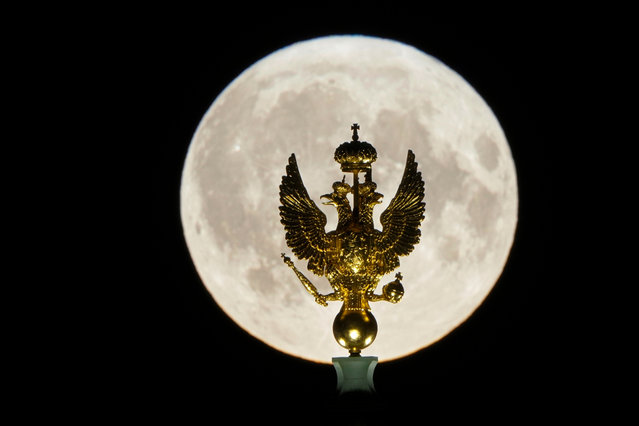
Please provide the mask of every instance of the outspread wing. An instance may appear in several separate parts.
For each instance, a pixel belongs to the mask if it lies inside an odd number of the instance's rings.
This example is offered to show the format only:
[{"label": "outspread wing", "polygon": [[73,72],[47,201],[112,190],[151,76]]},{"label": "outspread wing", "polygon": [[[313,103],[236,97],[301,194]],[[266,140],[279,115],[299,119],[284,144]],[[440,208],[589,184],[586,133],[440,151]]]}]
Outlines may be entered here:
[{"label": "outspread wing", "polygon": [[421,172],[417,171],[414,153],[409,150],[402,180],[396,194],[388,207],[381,215],[382,232],[378,235],[377,246],[378,252],[381,256],[381,263],[382,273],[387,273],[399,266],[398,256],[408,255],[419,241],[421,234],[419,227],[421,222],[424,218],[425,205],[423,201],[424,195],[424,183],[421,176]]},{"label": "outspread wing", "polygon": [[309,259],[308,270],[320,276],[324,274],[327,258],[327,254],[330,244],[330,238],[325,231],[325,227],[327,220],[325,215],[310,198],[301,178],[294,153],[292,154],[286,169],[287,175],[282,177],[282,182],[280,186],[280,196],[281,206],[279,206],[281,221],[286,231],[286,240],[288,245],[299,259]]}]

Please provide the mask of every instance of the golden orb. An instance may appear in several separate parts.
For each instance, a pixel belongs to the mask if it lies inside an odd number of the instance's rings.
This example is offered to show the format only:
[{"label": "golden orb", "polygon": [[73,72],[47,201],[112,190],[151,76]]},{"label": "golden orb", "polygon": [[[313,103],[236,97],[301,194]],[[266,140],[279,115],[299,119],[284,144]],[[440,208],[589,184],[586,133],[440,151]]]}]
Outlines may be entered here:
[{"label": "golden orb", "polygon": [[402,298],[404,294],[404,287],[399,281],[395,281],[388,284],[383,287],[383,293],[387,300],[393,303],[398,303]]},{"label": "golden orb", "polygon": [[359,354],[361,350],[369,346],[374,340],[376,336],[378,328],[376,320],[370,310],[359,309],[353,310],[341,310],[335,318],[333,325],[333,333],[335,338],[340,345],[349,350],[352,356]]}]

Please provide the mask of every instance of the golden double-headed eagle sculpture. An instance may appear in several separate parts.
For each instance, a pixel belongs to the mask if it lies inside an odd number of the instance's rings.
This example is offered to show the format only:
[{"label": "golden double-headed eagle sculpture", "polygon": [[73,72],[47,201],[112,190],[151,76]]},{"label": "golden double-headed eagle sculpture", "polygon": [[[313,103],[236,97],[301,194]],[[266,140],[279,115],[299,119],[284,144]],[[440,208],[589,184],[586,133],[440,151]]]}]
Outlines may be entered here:
[{"label": "golden double-headed eagle sculpture", "polygon": [[[326,216],[310,198],[302,180],[294,153],[290,157],[280,188],[280,217],[286,231],[286,242],[298,259],[308,259],[307,269],[318,276],[326,276],[333,290],[330,294],[320,294],[316,287],[296,268],[290,258],[282,253],[283,258],[318,304],[326,306],[328,301],[343,301],[343,306],[333,322],[334,337],[341,346],[349,350],[351,356],[359,356],[361,350],[373,342],[377,333],[377,323],[368,302],[385,301],[397,304],[404,295],[401,272],[395,275],[395,280],[383,286],[381,294],[375,293],[379,279],[399,267],[399,256],[409,255],[420,238],[420,225],[424,217],[424,184],[412,151],[408,151],[404,173],[396,194],[380,218],[382,230],[374,229],[373,209],[384,196],[376,191],[377,185],[372,180],[372,164],[377,158],[376,150],[370,143],[359,140],[358,131],[358,123],[351,126],[352,141],[343,143],[336,149],[334,157],[341,166],[341,171],[353,174],[353,184],[346,183],[345,178],[332,184],[333,192],[321,196],[325,205],[332,205],[337,209],[338,221],[336,230],[325,232]],[[359,174],[364,174],[364,183],[359,182]],[[353,207],[349,199],[352,194]]]}]

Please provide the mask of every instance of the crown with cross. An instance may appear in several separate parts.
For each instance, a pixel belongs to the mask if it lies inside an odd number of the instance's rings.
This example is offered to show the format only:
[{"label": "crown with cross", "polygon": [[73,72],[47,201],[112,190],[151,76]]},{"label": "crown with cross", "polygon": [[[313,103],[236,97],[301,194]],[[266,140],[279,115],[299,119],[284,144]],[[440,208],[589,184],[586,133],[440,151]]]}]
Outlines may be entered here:
[{"label": "crown with cross", "polygon": [[359,141],[358,131],[360,127],[356,122],[350,127],[353,130],[352,141],[342,143],[335,151],[334,158],[336,162],[340,163],[342,172],[358,173],[371,170],[372,164],[376,160],[377,156],[376,150],[372,145],[365,141]]}]

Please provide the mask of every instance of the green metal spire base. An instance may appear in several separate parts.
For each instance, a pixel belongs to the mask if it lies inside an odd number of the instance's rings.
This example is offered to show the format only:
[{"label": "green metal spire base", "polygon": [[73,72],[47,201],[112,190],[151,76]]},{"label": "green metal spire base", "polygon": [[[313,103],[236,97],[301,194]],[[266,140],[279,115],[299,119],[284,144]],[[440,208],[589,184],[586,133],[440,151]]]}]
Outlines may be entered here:
[{"label": "green metal spire base", "polygon": [[378,362],[378,357],[370,356],[365,357],[357,356],[352,356],[348,357],[333,357],[332,361],[337,373],[337,391],[339,395],[346,393],[352,392],[375,393],[373,378],[374,370]]}]

